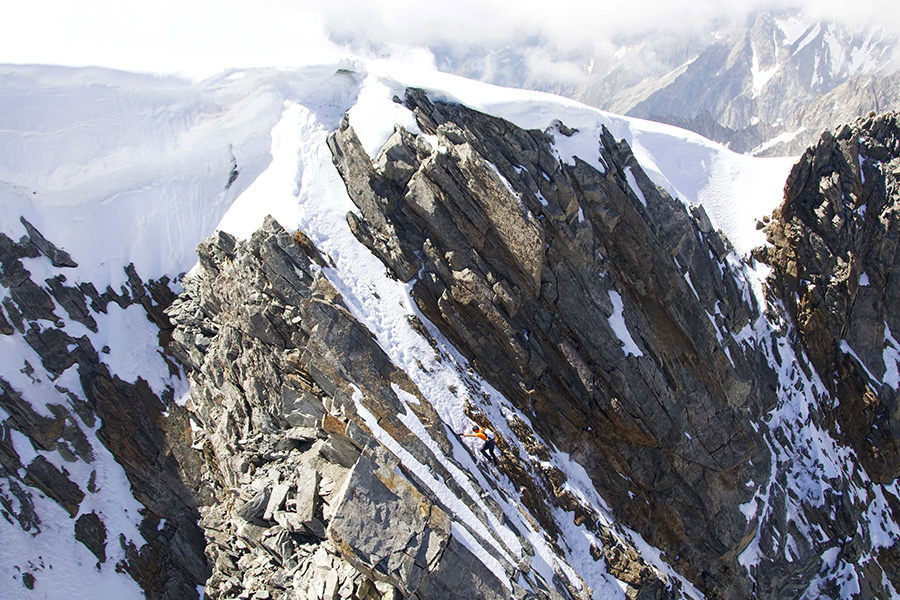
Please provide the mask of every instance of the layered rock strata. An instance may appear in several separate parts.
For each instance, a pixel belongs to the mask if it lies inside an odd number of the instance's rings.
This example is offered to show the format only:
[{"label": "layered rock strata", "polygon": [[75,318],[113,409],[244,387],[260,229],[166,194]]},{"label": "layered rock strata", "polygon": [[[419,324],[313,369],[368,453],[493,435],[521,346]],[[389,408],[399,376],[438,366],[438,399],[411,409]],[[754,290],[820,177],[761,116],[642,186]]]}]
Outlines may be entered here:
[{"label": "layered rock strata", "polygon": [[[627,146],[604,131],[597,142],[601,160],[593,166],[577,158],[568,164],[555,153],[554,140],[574,133],[560,123],[545,132],[521,130],[507,122],[453,104],[431,101],[424,92],[409,89],[403,102],[416,115],[420,136],[398,128],[374,158],[368,157],[346,120],[329,140],[335,163],[360,214],[347,214],[355,236],[381,258],[398,280],[410,281],[418,308],[472,361],[473,366],[529,417],[539,440],[567,452],[583,466],[620,521],[663,550],[668,561],[710,598],[766,597],[791,598],[813,586],[820,594],[841,596],[840,583],[847,576],[871,590],[883,590],[894,561],[878,548],[890,541],[867,523],[868,498],[884,498],[858,466],[847,463],[839,446],[824,455],[820,441],[828,425],[828,400],[812,374],[802,370],[803,351],[786,343],[791,328],[775,302],[762,308],[749,288],[745,268],[714,229],[700,206],[689,210],[651,183]],[[591,515],[578,504],[551,492],[546,500],[565,509]],[[559,490],[559,482],[536,469],[529,472],[546,490]],[[807,484],[810,478],[835,491],[827,502]],[[844,471],[830,476],[829,464]],[[891,512],[882,500],[877,510]]]},{"label": "layered rock strata", "polygon": [[[371,161],[346,121],[330,140],[334,160],[363,216],[347,215],[352,228],[402,281],[414,277],[413,294],[419,307],[492,383],[529,415],[539,436],[567,452],[586,468],[600,491],[627,523],[669,554],[706,591],[725,596],[747,592],[736,558],[748,541],[748,523],[736,507],[752,497],[752,482],[765,479],[769,460],[766,444],[748,424],[775,404],[773,374],[759,352],[732,339],[759,311],[753,300],[736,285],[727,247],[699,207],[692,215],[648,180],[626,145],[615,142],[607,131],[598,142],[604,167],[599,170],[576,158],[573,165],[561,162],[553,152],[553,136],[569,135],[564,125],[549,133],[521,130],[507,122],[455,105],[431,102],[424,93],[410,89],[405,100],[423,132],[436,138],[436,147],[400,128]],[[624,314],[627,333],[615,327]],[[630,173],[640,189],[627,185]]]}]

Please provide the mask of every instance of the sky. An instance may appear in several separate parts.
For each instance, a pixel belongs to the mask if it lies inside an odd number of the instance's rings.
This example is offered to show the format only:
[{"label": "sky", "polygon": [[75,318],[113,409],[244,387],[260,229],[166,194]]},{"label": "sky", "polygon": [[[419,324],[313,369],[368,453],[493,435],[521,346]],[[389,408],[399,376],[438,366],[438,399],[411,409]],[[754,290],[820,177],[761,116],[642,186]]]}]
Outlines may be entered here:
[{"label": "sky", "polygon": [[434,62],[431,49],[441,45],[445,50],[508,46],[529,37],[561,51],[584,46],[608,50],[614,37],[653,30],[704,31],[722,23],[746,18],[751,11],[782,6],[801,6],[811,18],[837,19],[861,28],[874,21],[887,28],[900,29],[900,4],[892,0],[855,0],[850,12],[846,0],[729,0],[642,0],[638,2],[548,0],[443,0],[439,2],[406,0],[166,0],[135,2],[126,0],[35,0],[7,3],[0,26],[0,63],[97,66],[145,72],[176,74],[198,79],[232,68],[260,66],[288,67],[336,61],[351,49],[357,54],[373,53],[419,63]]}]

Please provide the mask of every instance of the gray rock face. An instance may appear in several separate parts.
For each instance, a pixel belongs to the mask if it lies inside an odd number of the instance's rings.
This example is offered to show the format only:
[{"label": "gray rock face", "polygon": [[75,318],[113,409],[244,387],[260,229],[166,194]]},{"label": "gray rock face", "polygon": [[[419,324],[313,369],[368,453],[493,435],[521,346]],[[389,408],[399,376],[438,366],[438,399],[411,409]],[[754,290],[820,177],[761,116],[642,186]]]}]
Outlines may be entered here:
[{"label": "gray rock face", "polygon": [[103,522],[95,512],[82,514],[75,522],[75,538],[86,546],[97,558],[100,563],[106,562],[106,546],[107,530]]},{"label": "gray rock face", "polygon": [[[294,239],[270,218],[248,241],[240,242],[221,232],[198,247],[202,270],[184,281],[185,291],[167,311],[175,326],[171,351],[189,370],[193,390],[187,407],[201,430],[194,433],[193,447],[201,449],[205,464],[199,485],[210,492],[200,508],[212,573],[205,591],[213,598],[230,598],[246,592],[280,598],[412,598],[511,597],[507,586],[451,534],[451,513],[372,435],[357,411],[360,406],[378,416],[379,424],[422,464],[453,486],[453,476],[401,419],[405,411],[391,384],[421,396],[406,375],[391,364],[370,333],[349,314],[338,295],[306,253],[302,237]],[[423,397],[416,416],[445,444],[449,444],[433,410]],[[524,576],[536,590],[554,588],[535,572]],[[493,533],[470,531],[476,540]],[[505,564],[511,574],[516,566]]]},{"label": "gray rock face", "polygon": [[807,151],[792,171],[785,189],[785,201],[766,228],[771,246],[759,249],[757,255],[774,267],[771,283],[785,303],[800,332],[799,341],[822,380],[839,401],[835,413],[842,432],[875,480],[888,483],[900,476],[900,415],[897,411],[897,381],[894,355],[898,347],[893,334],[900,326],[895,304],[900,298],[900,264],[897,251],[900,228],[897,211],[900,200],[900,124],[897,112],[860,120],[839,130],[836,136],[826,131],[817,145]]},{"label": "gray rock face", "polygon": [[68,253],[58,248],[44,237],[35,227],[22,217],[20,219],[27,232],[31,242],[40,252],[49,258],[54,267],[68,267],[73,268],[79,266],[72,259]]},{"label": "gray rock face", "polygon": [[[352,469],[344,486],[344,495],[339,499],[327,531],[329,538],[349,560],[374,579],[389,582],[406,597],[459,599],[474,598],[497,599],[509,597],[509,592],[491,571],[451,534],[451,517],[418,491],[402,476],[398,475],[390,457],[384,457],[382,466],[362,457]],[[382,531],[392,531],[391,537],[384,536]]]},{"label": "gray rock face", "polygon": [[[624,521],[671,554],[683,556],[706,591],[730,595],[747,585],[733,561],[746,539],[748,524],[736,507],[748,499],[746,481],[766,478],[766,444],[744,423],[775,404],[765,363],[752,348],[729,347],[730,362],[717,341],[717,330],[738,332],[758,309],[746,303],[723,260],[728,250],[699,209],[696,218],[650,183],[627,148],[606,135],[599,141],[608,171],[603,175],[581,162],[561,166],[550,151],[551,133],[523,131],[503,121],[458,106],[430,102],[422,92],[410,90],[405,103],[415,111],[421,130],[438,136],[441,152],[428,152],[411,135],[397,131],[373,162],[361,159],[359,143],[346,122],[330,141],[336,164],[367,223],[385,223],[374,237],[360,236],[401,280],[410,274],[402,256],[420,256],[422,264],[412,290],[420,309],[463,351],[481,373],[531,417],[536,431],[582,462],[605,497],[621,510]],[[610,321],[616,310],[624,311],[637,351],[627,352]],[[625,168],[633,171],[647,205],[626,184]],[[403,157],[404,168],[379,167],[392,155]],[[419,162],[414,174],[407,165],[413,154]],[[629,510],[646,502],[650,510]],[[719,314],[714,325],[706,314]]]},{"label": "gray rock face", "polygon": [[78,486],[74,483],[63,473],[42,456],[38,456],[32,462],[27,465],[25,481],[31,485],[41,490],[56,501],[73,517],[77,514],[80,503],[84,498],[84,494]]},{"label": "gray rock face", "polygon": [[[539,454],[541,440],[549,440],[580,463],[621,521],[661,549],[674,566],[710,598],[795,597],[804,590],[839,597],[839,581],[825,558],[855,540],[851,571],[876,595],[896,570],[890,544],[875,541],[878,525],[859,525],[868,506],[858,498],[885,492],[866,483],[866,470],[883,482],[892,480],[891,460],[875,467],[875,455],[892,456],[887,436],[858,443],[880,427],[863,428],[849,446],[870,449],[871,458],[821,482],[831,492],[825,505],[804,487],[803,478],[822,478],[816,443],[804,426],[825,433],[830,419],[800,349],[787,347],[774,295],[764,317],[725,241],[717,235],[701,207],[688,211],[652,185],[625,145],[604,134],[599,140],[604,173],[578,160],[572,166],[554,159],[550,143],[570,132],[560,123],[545,132],[520,130],[508,123],[453,104],[432,101],[422,91],[407,90],[405,103],[415,112],[420,130],[438,138],[437,151],[399,129],[370,162],[346,121],[329,139],[334,161],[363,217],[347,217],[359,240],[369,246],[399,280],[410,277],[409,255],[419,259],[411,290],[420,309],[502,393],[531,418],[532,438],[523,424],[509,423]],[[869,124],[881,133],[859,142],[883,163],[855,183],[842,172],[859,173],[850,159],[837,157],[821,171],[798,165],[793,180],[811,181],[815,212],[820,227],[839,228],[851,220],[839,200],[893,184],[895,135],[884,119]],[[546,502],[572,512],[602,539],[611,539],[589,509],[564,492],[565,475],[551,470],[537,474],[510,462],[514,481],[531,481],[533,498],[522,498],[547,532],[556,532],[551,516],[539,506]],[[672,591],[642,573],[636,554],[612,540],[597,552],[635,595],[661,596]],[[849,268],[829,268],[851,263],[812,238],[811,251],[786,262],[790,281],[806,281],[795,273],[798,264],[839,286]],[[877,327],[879,317],[858,308],[876,328],[861,328],[853,335],[873,338],[870,354],[880,356],[886,329]],[[808,162],[858,138],[849,127],[828,147],[810,152]],[[810,414],[802,424],[782,420],[789,402]],[[851,244],[874,238],[890,247],[893,233],[850,234]],[[745,333],[767,320],[777,325],[750,344]],[[790,225],[790,240],[773,244],[789,258],[799,230]],[[832,372],[842,390],[856,385],[845,369]],[[806,330],[824,338],[846,329],[839,323],[823,334],[818,321]],[[865,399],[845,410],[882,415]],[[891,200],[864,215],[892,213]],[[640,196],[627,183],[626,168],[640,187]],[[872,297],[873,306],[891,306],[891,300]],[[793,289],[782,285],[778,297],[789,298]],[[860,496],[846,492],[862,484]],[[837,293],[839,307],[850,303]],[[790,548],[782,535],[791,530]]]}]

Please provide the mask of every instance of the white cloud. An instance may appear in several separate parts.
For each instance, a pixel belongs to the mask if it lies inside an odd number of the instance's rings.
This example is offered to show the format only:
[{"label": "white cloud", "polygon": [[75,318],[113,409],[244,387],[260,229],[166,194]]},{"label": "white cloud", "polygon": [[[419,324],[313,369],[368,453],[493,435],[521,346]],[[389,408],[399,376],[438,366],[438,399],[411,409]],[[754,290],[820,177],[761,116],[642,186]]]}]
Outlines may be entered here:
[{"label": "white cloud", "polygon": [[162,73],[175,73],[192,77],[204,77],[226,69],[256,66],[295,66],[335,60],[344,53],[326,37],[324,17],[308,10],[302,3],[273,0],[258,0],[252,3],[235,0],[154,0],[150,2],[133,2],[118,0],[86,0],[82,3],[63,0],[33,0],[7,4],[0,25],[0,63],[27,63],[93,66]]},{"label": "white cloud", "polygon": [[587,44],[603,43],[613,37],[657,30],[682,30],[705,31],[728,22],[742,21],[755,11],[783,8],[800,8],[812,17],[833,20],[859,26],[869,23],[900,25],[900,9],[893,0],[860,0],[849,10],[845,0],[688,0],[641,0],[637,2],[565,0],[446,0],[440,2],[425,2],[409,0],[311,0],[305,4],[325,17],[330,32],[345,40],[389,41],[415,45],[432,45],[436,42],[486,44],[506,42],[529,36],[541,36],[563,50]]},{"label": "white cloud", "polygon": [[587,73],[585,66],[575,62],[557,59],[542,48],[536,48],[526,53],[526,63],[531,76],[542,80],[567,84],[573,84],[583,81]]},{"label": "white cloud", "polygon": [[900,4],[890,0],[856,0],[849,11],[845,0],[732,0],[726,3],[719,0],[646,0],[627,2],[556,0],[444,0],[440,2],[412,0],[158,0],[140,3],[117,0],[35,0],[7,3],[0,26],[0,62],[93,65],[154,72],[174,72],[195,76],[209,75],[229,67],[268,66],[293,66],[334,60],[345,52],[335,42],[350,45],[358,51],[411,56],[416,62],[428,61],[429,53],[412,48],[505,48],[529,39],[560,54],[530,57],[535,69],[553,69],[562,78],[571,78],[578,65],[566,65],[565,54],[575,49],[593,48],[597,53],[609,48],[612,37],[648,31],[708,31],[713,27],[744,18],[754,10],[789,5],[803,5],[810,17],[835,19],[858,26],[871,22],[900,28]]}]

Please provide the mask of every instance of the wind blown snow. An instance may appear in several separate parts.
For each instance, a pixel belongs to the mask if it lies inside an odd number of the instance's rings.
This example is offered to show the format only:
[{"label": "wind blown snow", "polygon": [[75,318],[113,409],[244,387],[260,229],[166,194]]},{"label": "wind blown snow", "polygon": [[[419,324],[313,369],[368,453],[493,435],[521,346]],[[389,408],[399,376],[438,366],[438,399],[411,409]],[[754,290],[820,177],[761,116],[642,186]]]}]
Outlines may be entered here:
[{"label": "wind blown snow", "polygon": [[613,314],[608,318],[610,325],[622,344],[622,349],[625,354],[637,357],[643,356],[643,353],[634,341],[627,327],[624,316],[624,307],[621,295],[614,291],[609,290],[609,298],[613,305]]}]

